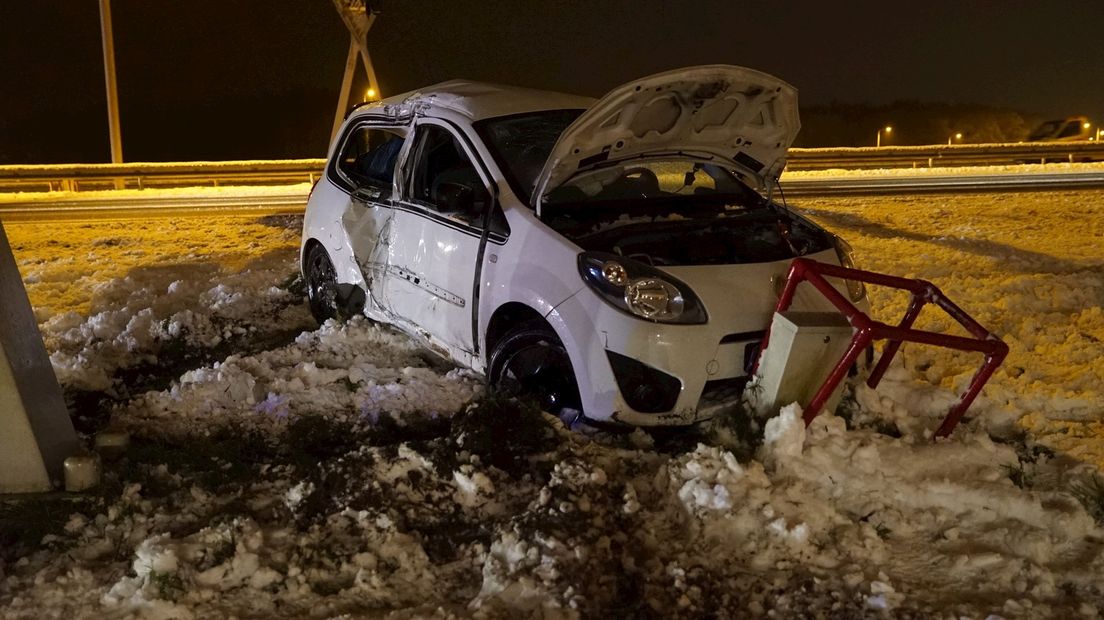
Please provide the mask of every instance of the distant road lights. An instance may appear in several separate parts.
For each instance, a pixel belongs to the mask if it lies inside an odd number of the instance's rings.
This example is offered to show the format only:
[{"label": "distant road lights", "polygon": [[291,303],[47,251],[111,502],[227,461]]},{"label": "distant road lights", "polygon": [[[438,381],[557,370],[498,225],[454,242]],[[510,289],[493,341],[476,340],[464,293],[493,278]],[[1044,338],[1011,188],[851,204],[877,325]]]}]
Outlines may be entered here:
[{"label": "distant road lights", "polygon": [[955,142],[960,142],[963,138],[963,132],[957,132],[948,138],[948,146]]},{"label": "distant road lights", "polygon": [[885,135],[886,133],[887,140],[890,133],[891,134],[893,130],[892,126],[888,125],[878,130],[876,140],[876,146],[879,147],[881,146],[883,131]]}]

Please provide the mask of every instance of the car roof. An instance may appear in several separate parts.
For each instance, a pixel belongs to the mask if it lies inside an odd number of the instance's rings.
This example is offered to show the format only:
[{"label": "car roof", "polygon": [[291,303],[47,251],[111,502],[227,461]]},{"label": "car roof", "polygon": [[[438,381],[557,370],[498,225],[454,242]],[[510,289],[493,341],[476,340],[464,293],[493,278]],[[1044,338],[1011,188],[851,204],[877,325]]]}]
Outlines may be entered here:
[{"label": "car roof", "polygon": [[468,118],[472,122],[488,118],[546,110],[571,109],[584,109],[590,107],[597,99],[588,97],[535,89],[458,79],[436,84],[398,95],[364,106],[357,112],[368,112],[393,106],[404,108],[424,104],[431,108],[444,108]]}]

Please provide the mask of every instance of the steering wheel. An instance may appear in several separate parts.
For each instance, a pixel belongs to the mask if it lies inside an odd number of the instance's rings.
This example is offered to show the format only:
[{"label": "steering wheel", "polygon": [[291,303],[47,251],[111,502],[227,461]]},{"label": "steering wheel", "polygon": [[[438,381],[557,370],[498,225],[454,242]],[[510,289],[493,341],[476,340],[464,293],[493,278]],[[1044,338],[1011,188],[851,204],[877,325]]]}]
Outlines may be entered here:
[{"label": "steering wheel", "polygon": [[626,169],[620,177],[624,179],[638,175],[641,177],[636,182],[645,183],[658,187],[658,178],[656,174],[652,169],[641,166]]},{"label": "steering wheel", "polygon": [[640,197],[644,198],[655,195],[659,193],[659,183],[658,178],[655,172],[649,168],[645,167],[633,167],[625,170],[618,181],[618,183],[628,183],[634,193],[639,193]]}]

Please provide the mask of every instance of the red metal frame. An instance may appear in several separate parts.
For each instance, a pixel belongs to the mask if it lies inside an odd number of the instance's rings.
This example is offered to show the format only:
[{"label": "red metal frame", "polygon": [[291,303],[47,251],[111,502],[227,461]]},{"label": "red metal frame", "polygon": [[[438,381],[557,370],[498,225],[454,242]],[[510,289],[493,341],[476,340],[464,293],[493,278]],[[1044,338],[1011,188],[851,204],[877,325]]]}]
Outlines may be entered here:
[{"label": "red metal frame", "polygon": [[[946,437],[951,433],[967,409],[1008,353],[1008,346],[951,301],[933,284],[923,280],[903,278],[854,269],[798,258],[793,261],[776,308],[776,312],[784,312],[791,306],[797,286],[803,281],[808,282],[845,316],[856,331],[847,350],[804,410],[804,420],[807,426],[816,416],[862,352],[875,340],[888,340],[880,358],[870,374],[867,383],[872,389],[877,386],[903,342],[915,342],[959,350],[980,352],[985,355],[984,362],[972,379],[967,390],[944,418],[935,436]],[[893,326],[873,320],[858,308],[826,280],[826,276],[860,281],[866,283],[911,291],[912,298],[904,316],[898,325]],[[974,338],[949,335],[913,329],[913,324],[926,303],[940,307],[967,330]],[[760,349],[766,350],[769,338],[769,329]]]}]

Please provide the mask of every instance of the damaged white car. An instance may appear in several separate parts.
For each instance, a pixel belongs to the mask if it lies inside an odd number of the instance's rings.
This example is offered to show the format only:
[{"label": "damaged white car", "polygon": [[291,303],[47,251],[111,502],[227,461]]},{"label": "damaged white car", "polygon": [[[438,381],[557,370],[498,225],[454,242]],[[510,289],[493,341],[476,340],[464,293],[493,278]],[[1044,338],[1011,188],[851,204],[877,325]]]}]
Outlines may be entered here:
[{"label": "damaged white car", "polygon": [[[486,375],[490,384],[534,395],[545,410],[568,417],[645,426],[688,424],[713,415],[737,400],[770,319],[791,260],[799,256],[850,265],[849,247],[820,227],[769,199],[799,126],[795,88],[771,76],[742,67],[714,65],[665,72],[620,86],[601,99],[465,81],[451,81],[360,107],[348,116],[332,148],[324,176],[310,194],[302,240],[302,267],[312,311],[320,320],[355,312],[399,327],[439,353]],[[806,290],[794,308],[824,309],[828,303]],[[858,283],[839,283],[858,302],[866,293]]]}]

